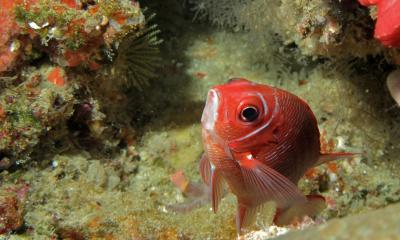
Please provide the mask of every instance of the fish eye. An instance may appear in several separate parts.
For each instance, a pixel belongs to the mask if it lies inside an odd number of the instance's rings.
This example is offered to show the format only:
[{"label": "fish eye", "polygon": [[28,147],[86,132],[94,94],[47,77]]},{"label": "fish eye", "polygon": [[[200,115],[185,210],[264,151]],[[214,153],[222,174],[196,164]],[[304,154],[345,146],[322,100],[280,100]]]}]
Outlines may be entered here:
[{"label": "fish eye", "polygon": [[245,121],[246,122],[252,122],[258,118],[259,114],[259,112],[257,108],[253,106],[249,106],[247,107],[246,107],[241,111],[240,116],[241,120]]}]

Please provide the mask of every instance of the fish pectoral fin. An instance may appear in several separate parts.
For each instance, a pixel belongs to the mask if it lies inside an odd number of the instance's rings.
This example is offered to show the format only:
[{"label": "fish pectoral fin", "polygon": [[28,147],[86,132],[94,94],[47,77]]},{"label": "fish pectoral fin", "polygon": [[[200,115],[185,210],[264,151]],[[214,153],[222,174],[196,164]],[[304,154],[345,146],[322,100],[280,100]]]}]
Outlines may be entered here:
[{"label": "fish pectoral fin", "polygon": [[211,167],[210,170],[210,174],[211,198],[213,212],[216,213],[218,210],[219,202],[221,201],[223,194],[224,189],[223,188],[223,180],[221,175],[218,170],[214,167]]},{"label": "fish pectoral fin", "polygon": [[209,186],[210,186],[211,165],[207,156],[205,153],[203,153],[201,159],[200,158],[199,170],[204,183]]},{"label": "fish pectoral fin", "polygon": [[296,185],[287,178],[275,170],[263,164],[255,159],[253,159],[251,164],[246,164],[241,166],[242,173],[247,190],[254,193],[254,192],[261,197],[262,201],[274,201],[279,208],[287,208],[295,203],[299,203],[306,202],[306,198],[300,191]]},{"label": "fish pectoral fin", "polygon": [[307,195],[307,201],[302,203],[296,204],[286,209],[280,209],[278,208],[275,216],[273,222],[278,226],[282,226],[289,225],[297,221],[301,221],[305,216],[314,217],[316,216],[326,208],[325,197],[318,195]]}]

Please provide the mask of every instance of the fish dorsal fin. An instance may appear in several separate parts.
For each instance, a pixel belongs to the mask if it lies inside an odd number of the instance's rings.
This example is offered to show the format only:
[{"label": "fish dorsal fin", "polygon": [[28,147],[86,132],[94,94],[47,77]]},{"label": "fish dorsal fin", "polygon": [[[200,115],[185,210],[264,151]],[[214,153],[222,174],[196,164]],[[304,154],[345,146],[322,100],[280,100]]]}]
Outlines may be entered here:
[{"label": "fish dorsal fin", "polygon": [[350,158],[361,154],[359,153],[358,153],[340,152],[335,152],[337,153],[321,153],[319,158],[317,162],[314,166],[318,166],[325,163],[332,161],[341,159]]},{"label": "fish dorsal fin", "polygon": [[208,185],[211,189],[210,194],[211,192],[211,196],[212,208],[214,212],[217,212],[219,203],[222,198],[223,194],[223,181],[222,177],[220,173],[213,164],[209,161],[208,157],[204,154],[203,154],[200,160],[200,166],[199,164],[200,171],[202,178],[206,185]]},{"label": "fish dorsal fin", "polygon": [[294,183],[280,173],[255,159],[248,159],[244,161],[250,161],[251,163],[241,161],[241,169],[243,177],[247,190],[254,193],[254,192],[259,196],[261,201],[272,201],[276,202],[277,206],[281,208],[286,208],[294,203],[305,202],[306,200],[305,196],[303,195]]}]

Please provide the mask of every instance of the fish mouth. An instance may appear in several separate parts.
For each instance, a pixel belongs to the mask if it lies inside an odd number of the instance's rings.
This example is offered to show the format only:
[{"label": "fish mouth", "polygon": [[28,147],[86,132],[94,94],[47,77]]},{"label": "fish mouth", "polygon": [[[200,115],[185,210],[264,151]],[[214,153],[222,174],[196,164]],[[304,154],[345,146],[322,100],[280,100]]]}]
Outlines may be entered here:
[{"label": "fish mouth", "polygon": [[214,89],[209,90],[205,106],[203,112],[201,120],[203,131],[203,139],[205,135],[210,138],[210,140],[220,146],[231,159],[233,159],[231,152],[225,140],[220,137],[217,132],[215,128],[216,121],[218,120],[218,111],[220,107],[221,99],[222,101],[221,95],[218,89],[212,88]]},{"label": "fish mouth", "polygon": [[209,131],[214,131],[216,120],[217,122],[218,115],[218,111],[220,100],[219,93],[217,89],[213,89],[209,90],[205,106],[203,112],[202,116],[201,121],[203,128]]}]

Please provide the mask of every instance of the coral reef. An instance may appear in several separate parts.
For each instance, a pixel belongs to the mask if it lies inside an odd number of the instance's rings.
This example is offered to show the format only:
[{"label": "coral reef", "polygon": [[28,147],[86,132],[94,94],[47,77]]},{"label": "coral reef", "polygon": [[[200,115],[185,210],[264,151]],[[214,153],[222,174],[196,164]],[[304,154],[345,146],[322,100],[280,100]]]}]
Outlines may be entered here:
[{"label": "coral reef", "polygon": [[[138,2],[129,0],[18,0],[14,1],[0,0],[0,170],[0,239],[235,239],[236,235],[234,219],[236,201],[229,192],[223,199],[218,214],[213,214],[208,203],[193,205],[184,213],[172,211],[169,206],[182,206],[186,200],[185,189],[175,189],[170,178],[181,172],[186,180],[195,183],[199,182],[198,161],[202,153],[201,136],[199,122],[207,91],[212,85],[224,83],[229,78],[242,76],[258,82],[286,89],[307,101],[317,117],[322,134],[323,150],[359,152],[364,154],[351,160],[334,162],[310,170],[300,182],[302,193],[321,193],[327,200],[328,207],[315,219],[308,219],[304,224],[279,228],[271,225],[275,206],[267,206],[266,213],[258,216],[256,224],[246,229],[244,239],[262,239],[288,233],[284,238],[297,239],[299,235],[314,236],[312,232],[323,230],[323,237],[330,238],[340,234],[336,229],[348,226],[355,230],[368,225],[379,238],[391,237],[392,229],[370,227],[375,218],[392,225],[398,205],[375,211],[400,201],[399,159],[400,116],[397,105],[384,86],[388,72],[395,68],[385,60],[400,63],[397,49],[386,49],[372,37],[376,8],[361,7],[356,1],[247,1],[243,0],[223,1],[200,0],[186,1],[175,0]],[[224,30],[193,22],[194,15],[198,19],[209,17],[219,26],[230,26]],[[159,47],[158,32],[161,28],[164,44]],[[155,73],[160,73],[162,81],[149,80]],[[383,52],[387,58],[366,55]],[[148,12],[158,13],[153,20]],[[150,8],[146,11],[142,10],[145,2]]]},{"label": "coral reef", "polygon": [[23,227],[24,219],[24,207],[27,195],[29,189],[29,185],[22,183],[14,185],[3,185],[0,190],[0,234],[10,233],[11,231],[15,231]]},{"label": "coral reef", "polygon": [[[0,124],[1,134],[0,145],[1,153],[0,168],[3,169],[10,167],[13,162],[18,158],[18,164],[24,163],[29,157],[35,146],[44,138],[48,141],[52,141],[56,142],[59,138],[63,131],[60,131],[65,125],[67,121],[72,114],[76,100],[73,94],[73,85],[63,83],[68,80],[62,70],[58,67],[54,67],[42,66],[41,68],[33,70],[31,69],[21,74],[22,83],[14,88],[8,88],[4,90],[1,95],[0,103],[3,114]],[[57,134],[58,136],[50,137]]]},{"label": "coral reef", "polygon": [[[268,44],[272,36],[276,35],[280,36],[276,40],[282,42],[286,45],[295,44],[303,56],[309,56],[314,59],[319,58],[342,59],[346,61],[355,57],[364,58],[370,55],[384,54],[391,63],[399,64],[400,53],[395,49],[387,49],[373,38],[373,22],[368,11],[355,1],[326,1],[322,0],[314,1],[267,1],[263,0],[249,1],[242,0],[228,1],[204,0],[189,0],[195,19],[206,19],[218,26],[232,29],[236,31],[244,30],[252,33],[255,46]],[[389,24],[390,36],[385,36],[383,32],[381,38],[392,38],[386,41],[396,41],[398,28],[397,24]],[[396,16],[388,14],[386,22],[396,22]],[[376,19],[376,8],[370,8],[371,16]]]},{"label": "coral reef", "polygon": [[119,111],[121,116],[128,113],[122,110],[127,103],[127,98],[122,90],[126,85],[140,88],[151,78],[156,77],[156,69],[160,61],[158,47],[160,42],[156,36],[159,32],[156,25],[151,25],[141,10],[138,2],[126,0],[98,1],[43,0],[0,1],[0,47],[1,113],[0,168],[5,169],[16,163],[20,164],[26,162],[35,150],[46,147],[49,153],[56,153],[75,146],[90,148],[88,139],[92,139],[96,144],[105,145],[105,151],[109,151],[132,133],[116,134],[122,127],[114,129],[110,126],[126,125],[122,131],[132,132],[127,122],[121,123],[123,117],[117,118],[111,113]]},{"label": "coral reef", "polygon": [[234,27],[236,30],[243,29],[254,33],[256,41],[260,44],[272,34],[278,34],[285,44],[295,43],[301,50],[303,54],[313,56],[338,57],[342,58],[352,56],[363,57],[369,54],[375,54],[382,50],[380,47],[370,36],[371,28],[370,23],[371,21],[366,11],[360,8],[355,1],[288,1],[284,0],[278,1],[267,1],[263,0],[249,1],[244,1],[240,0],[230,1],[201,0],[199,1],[189,1],[194,5],[193,10],[196,12],[195,17],[200,18],[207,18],[216,25]]}]

